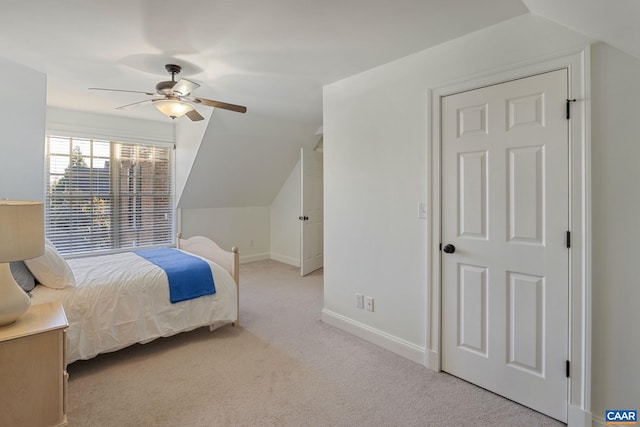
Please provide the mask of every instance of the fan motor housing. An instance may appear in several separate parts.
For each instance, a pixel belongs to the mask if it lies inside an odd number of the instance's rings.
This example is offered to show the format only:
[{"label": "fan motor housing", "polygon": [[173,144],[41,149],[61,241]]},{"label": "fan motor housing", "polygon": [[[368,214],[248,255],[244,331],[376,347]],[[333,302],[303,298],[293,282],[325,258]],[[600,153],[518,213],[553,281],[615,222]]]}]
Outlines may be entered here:
[{"label": "fan motor housing", "polygon": [[176,82],[174,81],[162,81],[157,84],[155,88],[157,93],[163,95],[171,95],[173,92],[172,88],[175,86]]},{"label": "fan motor housing", "polygon": [[161,95],[172,95],[173,91],[172,89],[176,83],[175,79],[175,75],[181,73],[181,68],[179,65],[171,64],[166,64],[165,67],[166,71],[171,74],[172,81],[165,81],[159,82],[156,86],[156,92]]}]

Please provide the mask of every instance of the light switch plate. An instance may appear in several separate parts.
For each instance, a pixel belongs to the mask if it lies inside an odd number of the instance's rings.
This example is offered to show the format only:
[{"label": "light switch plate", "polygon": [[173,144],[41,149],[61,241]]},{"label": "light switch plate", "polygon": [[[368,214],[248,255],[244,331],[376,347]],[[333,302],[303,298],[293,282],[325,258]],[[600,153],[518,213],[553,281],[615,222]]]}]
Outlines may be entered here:
[{"label": "light switch plate", "polygon": [[427,208],[427,204],[424,202],[419,202],[419,219],[427,219],[427,215],[428,213]]}]

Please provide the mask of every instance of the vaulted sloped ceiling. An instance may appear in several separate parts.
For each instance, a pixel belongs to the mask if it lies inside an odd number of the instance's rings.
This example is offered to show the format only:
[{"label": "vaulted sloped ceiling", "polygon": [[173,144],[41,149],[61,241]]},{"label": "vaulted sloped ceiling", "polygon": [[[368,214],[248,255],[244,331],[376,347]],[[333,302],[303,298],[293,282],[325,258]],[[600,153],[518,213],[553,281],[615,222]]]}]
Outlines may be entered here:
[{"label": "vaulted sloped ceiling", "polygon": [[269,206],[298,160],[299,147],[313,148],[319,138],[316,134],[317,126],[291,121],[281,118],[266,117],[256,114],[243,116],[238,114],[216,110],[212,116],[190,172],[183,192],[178,202],[178,206],[184,208],[205,208],[263,206]]},{"label": "vaulted sloped ceiling", "polygon": [[640,58],[640,2],[636,0],[618,0],[614,1],[598,0],[522,0],[532,13],[539,15],[572,29],[589,37],[596,41],[605,42],[630,55]]},{"label": "vaulted sloped ceiling", "polygon": [[[180,171],[185,187],[179,202],[182,207],[222,207],[267,205],[271,202],[295,164],[301,146],[312,148],[318,139],[316,131],[322,124],[322,86],[530,11],[640,57],[637,0],[421,0],[233,0],[32,0],[5,4],[0,14],[0,56],[47,74],[47,104],[52,107],[168,122],[166,118],[149,105],[119,111],[114,108],[145,98],[141,94],[88,91],[88,87],[100,87],[152,91],[158,81],[169,79],[163,64],[174,63],[184,66],[181,75],[199,83],[198,96],[248,106],[245,115],[219,110],[214,111],[200,141],[185,142],[192,155],[186,163],[190,169]],[[193,125],[184,117],[176,122],[177,128]]]},{"label": "vaulted sloped ceiling", "polygon": [[[219,110],[214,111],[201,141],[187,145],[198,150],[190,170],[182,171],[185,185],[179,203],[182,207],[215,207],[254,206],[270,204],[296,163],[300,147],[313,148],[318,139],[316,132],[322,125],[322,86],[335,81],[527,12],[521,0],[395,0],[233,0],[31,0],[7,4],[0,14],[0,55],[47,74],[49,106],[162,121],[170,120],[148,105],[124,110],[114,110],[119,106],[143,99],[145,95],[88,91],[88,87],[100,87],[152,91],[157,81],[169,79],[163,64],[176,63],[184,67],[180,76],[199,82],[198,96],[248,106],[245,115]],[[177,127],[192,125],[185,117],[176,122]]]}]

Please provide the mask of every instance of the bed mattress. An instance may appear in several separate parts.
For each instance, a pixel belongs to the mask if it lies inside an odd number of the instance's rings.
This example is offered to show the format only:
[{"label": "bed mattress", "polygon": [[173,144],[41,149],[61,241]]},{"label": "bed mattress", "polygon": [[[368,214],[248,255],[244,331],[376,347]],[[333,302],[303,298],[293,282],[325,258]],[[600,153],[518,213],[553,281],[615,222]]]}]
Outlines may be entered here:
[{"label": "bed mattress", "polygon": [[54,289],[39,285],[32,291],[32,304],[39,304],[57,300],[61,301],[69,322],[67,334],[66,363],[91,358],[101,353],[115,351],[135,343],[145,343],[157,338],[169,336],[203,326],[219,326],[234,321],[237,317],[237,289],[234,280],[226,270],[209,260],[217,293],[173,304],[170,301],[167,277],[162,269],[133,253],[121,253],[110,255],[67,260],[76,278],[76,288]]}]

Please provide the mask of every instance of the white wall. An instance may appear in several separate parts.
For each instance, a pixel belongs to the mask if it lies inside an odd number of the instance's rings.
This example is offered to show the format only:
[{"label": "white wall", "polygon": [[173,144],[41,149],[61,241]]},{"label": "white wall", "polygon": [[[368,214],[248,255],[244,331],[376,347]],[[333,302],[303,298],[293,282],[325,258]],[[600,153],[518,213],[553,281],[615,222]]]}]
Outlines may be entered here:
[{"label": "white wall", "polygon": [[270,250],[272,259],[298,267],[300,266],[300,222],[298,218],[300,214],[301,198],[301,179],[300,160],[294,168],[272,203],[270,210],[271,224],[271,243]]},{"label": "white wall", "polygon": [[[430,221],[418,219],[418,202],[428,201],[429,154],[428,139],[428,90],[465,80],[474,75],[533,61],[585,45],[589,40],[581,35],[547,20],[527,14],[327,86],[324,90],[325,243],[325,295],[323,319],[421,362],[426,345],[428,311],[426,291],[430,273],[427,269],[426,247]],[[639,151],[640,126],[637,119],[637,100],[640,94],[638,61],[601,44],[595,50],[593,61],[593,231],[593,299],[594,315],[592,407],[594,415],[602,417],[604,409],[612,407],[640,408],[640,367],[637,356],[640,350],[640,312],[637,308],[640,280],[630,266],[640,253],[640,199],[634,190],[640,180],[640,169],[633,154]],[[375,297],[375,313],[354,308],[355,292]]]},{"label": "white wall", "polygon": [[640,255],[640,195],[638,188],[640,181],[640,107],[640,60],[625,54],[605,44],[595,44],[592,50],[591,72],[592,86],[592,162],[593,285],[593,384],[592,403],[594,415],[603,416],[605,409],[640,409],[640,276],[634,267]]},{"label": "white wall", "polygon": [[0,141],[0,199],[44,201],[44,150],[46,107],[46,75],[0,57],[0,79],[3,83],[2,102],[0,109],[0,127],[2,134]]},{"label": "white wall", "polygon": [[298,218],[300,210],[300,197],[301,187],[300,162],[298,161],[270,206],[258,207],[210,208],[181,208],[181,231],[184,237],[203,235],[213,239],[225,249],[238,246],[242,263],[267,259],[272,259],[298,267],[300,263],[300,226]]},{"label": "white wall", "polygon": [[[585,44],[583,36],[534,15],[524,15],[492,27],[327,86],[324,90],[325,246],[325,309],[372,328],[424,351],[426,336],[426,286],[428,275],[426,268],[426,240],[430,222],[418,219],[418,202],[428,201],[428,149],[427,145],[428,89],[438,87],[464,77],[547,55],[553,52]],[[377,310],[373,313],[355,308],[353,302],[356,291],[375,297]]]},{"label": "white wall", "polygon": [[262,207],[213,208],[193,209],[181,209],[182,226],[181,231],[184,238],[200,235],[208,237],[215,241],[224,249],[229,250],[234,246],[239,248],[240,259],[242,263],[270,258],[270,206]]},{"label": "white wall", "polygon": [[169,120],[164,122],[140,119],[82,111],[64,109],[53,107],[48,107],[46,124],[48,132],[58,132],[66,136],[98,138],[146,143],[151,142],[174,143],[173,126]]}]

